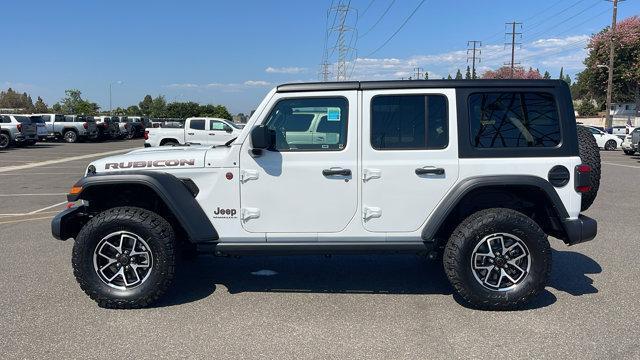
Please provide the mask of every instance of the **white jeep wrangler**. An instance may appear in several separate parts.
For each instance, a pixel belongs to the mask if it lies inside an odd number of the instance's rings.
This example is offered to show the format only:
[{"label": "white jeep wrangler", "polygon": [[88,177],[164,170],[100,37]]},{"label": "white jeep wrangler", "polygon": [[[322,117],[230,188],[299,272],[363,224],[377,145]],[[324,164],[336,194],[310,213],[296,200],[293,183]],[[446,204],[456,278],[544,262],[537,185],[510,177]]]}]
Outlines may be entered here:
[{"label": "white jeep wrangler", "polygon": [[543,289],[549,277],[552,261],[548,234],[571,245],[595,238],[597,222],[579,213],[593,203],[599,182],[600,160],[591,134],[577,131],[569,89],[562,80],[494,80],[448,81],[413,81],[282,84],[267,95],[238,137],[221,146],[192,146],[142,149],[90,163],[86,175],[73,186],[67,200],[75,204],[54,218],[51,231],[57,239],[75,238],[72,259],[75,275],[82,289],[102,307],[129,308],[146,306],[161,297],[173,280],[177,254],[181,248],[211,251],[218,255],[367,253],[415,253],[443,259],[444,269],[455,291],[472,306],[489,309],[511,309],[523,305]]}]

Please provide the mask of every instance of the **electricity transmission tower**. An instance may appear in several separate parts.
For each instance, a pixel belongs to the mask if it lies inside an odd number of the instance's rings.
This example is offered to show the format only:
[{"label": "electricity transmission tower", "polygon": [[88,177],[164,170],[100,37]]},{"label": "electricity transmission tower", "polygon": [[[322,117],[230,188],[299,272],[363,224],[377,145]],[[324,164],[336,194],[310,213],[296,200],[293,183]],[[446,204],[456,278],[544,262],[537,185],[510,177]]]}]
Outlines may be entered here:
[{"label": "electricity transmission tower", "polygon": [[481,62],[481,57],[480,59],[482,42],[476,40],[472,40],[467,42],[467,62],[468,64],[470,59],[472,63],[471,79],[476,79],[476,62]]},{"label": "electricity transmission tower", "polygon": [[414,67],[415,79],[418,80],[419,80],[423,78],[422,75],[424,73],[424,69],[420,67],[416,67],[415,69]]},{"label": "electricity transmission tower", "polygon": [[331,64],[328,62],[326,58],[322,61],[324,62],[319,65],[321,66],[320,73],[320,77],[323,82],[325,82],[329,81],[331,74],[330,68]]},{"label": "electricity transmission tower", "polygon": [[348,77],[347,60],[350,52],[356,50],[350,46],[352,45],[347,43],[347,34],[352,32],[352,40],[353,38],[355,29],[352,27],[347,25],[348,16],[350,11],[356,11],[348,5],[343,4],[339,4],[330,8],[330,12],[334,12],[337,20],[337,25],[333,26],[330,30],[337,33],[337,39],[336,44],[333,49],[337,51],[338,55],[336,77],[336,81],[346,81]]},{"label": "electricity transmission tower", "polygon": [[515,49],[516,45],[521,45],[521,43],[516,41],[517,35],[520,39],[522,36],[522,32],[516,32],[516,27],[519,26],[522,30],[522,23],[513,21],[514,22],[506,23],[506,25],[511,25],[511,32],[506,32],[507,36],[511,35],[511,43],[506,43],[505,41],[505,46],[510,44],[511,48],[511,59],[510,63],[505,63],[505,65],[510,65],[511,73],[510,77],[513,78],[514,76],[514,66],[521,64],[515,62]]}]

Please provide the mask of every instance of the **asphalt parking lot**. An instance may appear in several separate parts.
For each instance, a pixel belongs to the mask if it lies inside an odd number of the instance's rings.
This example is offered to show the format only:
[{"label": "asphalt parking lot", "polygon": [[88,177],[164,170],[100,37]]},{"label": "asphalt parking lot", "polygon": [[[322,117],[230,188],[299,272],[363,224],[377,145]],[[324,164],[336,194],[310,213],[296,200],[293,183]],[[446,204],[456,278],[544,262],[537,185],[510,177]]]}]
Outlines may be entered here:
[{"label": "asphalt parking lot", "polygon": [[527,309],[513,312],[488,312],[469,309],[458,302],[438,264],[417,256],[247,257],[237,259],[202,256],[180,269],[173,290],[154,308],[123,311],[101,309],[82,292],[73,277],[70,261],[72,241],[60,242],[50,236],[50,220],[64,205],[66,191],[81,175],[89,162],[100,154],[142,146],[142,140],[112,143],[40,144],[32,148],[0,151],[0,358],[152,358],[156,357],[217,358],[387,358],[450,358],[640,358],[640,248],[639,203],[640,156],[626,157],[621,151],[602,152],[603,178],[598,198],[587,214],[599,221],[599,233],[595,241],[570,247],[552,238],[554,265],[549,287]]}]

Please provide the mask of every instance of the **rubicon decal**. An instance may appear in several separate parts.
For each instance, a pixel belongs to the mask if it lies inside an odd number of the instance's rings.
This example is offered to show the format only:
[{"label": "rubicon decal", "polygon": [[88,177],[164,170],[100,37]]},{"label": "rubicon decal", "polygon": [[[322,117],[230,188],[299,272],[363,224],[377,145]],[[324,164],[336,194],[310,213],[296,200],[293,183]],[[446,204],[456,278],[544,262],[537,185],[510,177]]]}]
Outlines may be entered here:
[{"label": "rubicon decal", "polygon": [[140,161],[112,163],[105,163],[105,169],[118,169],[141,168],[151,168],[170,167],[174,167],[195,166],[195,159],[173,159],[169,160],[158,160]]}]

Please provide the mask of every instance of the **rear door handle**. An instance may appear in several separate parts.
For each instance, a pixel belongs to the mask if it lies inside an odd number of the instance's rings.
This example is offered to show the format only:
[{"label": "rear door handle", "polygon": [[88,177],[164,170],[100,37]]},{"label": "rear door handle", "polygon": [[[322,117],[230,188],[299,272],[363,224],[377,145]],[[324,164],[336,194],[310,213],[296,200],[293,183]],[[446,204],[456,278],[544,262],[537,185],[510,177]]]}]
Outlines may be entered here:
[{"label": "rear door handle", "polygon": [[416,176],[417,175],[444,175],[446,171],[442,168],[428,167],[422,167],[424,168],[419,168],[415,169]]},{"label": "rear door handle", "polygon": [[211,136],[216,134],[214,133],[210,133],[207,135],[211,135]]},{"label": "rear door handle", "polygon": [[351,176],[351,174],[352,174],[350,169],[336,168],[331,168],[329,169],[324,169],[321,173],[325,176]]}]

